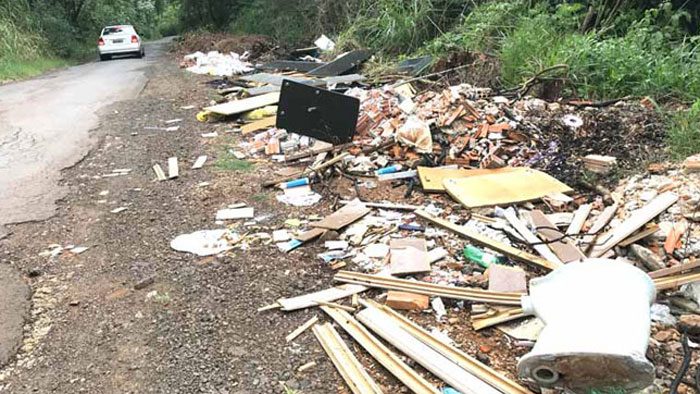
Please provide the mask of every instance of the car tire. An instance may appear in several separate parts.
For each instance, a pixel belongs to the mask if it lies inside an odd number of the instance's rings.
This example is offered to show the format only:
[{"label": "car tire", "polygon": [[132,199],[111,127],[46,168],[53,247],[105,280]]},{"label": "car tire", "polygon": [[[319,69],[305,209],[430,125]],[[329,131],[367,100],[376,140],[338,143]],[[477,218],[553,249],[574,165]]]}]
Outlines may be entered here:
[{"label": "car tire", "polygon": [[145,56],[145,51],[143,50],[142,49],[139,53],[138,57],[140,58],[144,58]]},{"label": "car tire", "polygon": [[109,55],[100,55],[100,60],[102,61],[106,61],[111,59],[111,56]]}]

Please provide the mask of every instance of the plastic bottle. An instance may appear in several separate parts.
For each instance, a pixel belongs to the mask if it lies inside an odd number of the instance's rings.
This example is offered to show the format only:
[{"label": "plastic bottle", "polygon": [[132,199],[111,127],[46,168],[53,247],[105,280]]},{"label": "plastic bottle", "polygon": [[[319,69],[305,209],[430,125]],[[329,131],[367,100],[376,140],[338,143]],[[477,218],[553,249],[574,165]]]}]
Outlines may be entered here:
[{"label": "plastic bottle", "polygon": [[471,245],[467,245],[463,252],[465,258],[476,263],[485,268],[487,268],[492,264],[500,264],[504,263],[506,259],[502,256],[498,256],[491,254]]}]

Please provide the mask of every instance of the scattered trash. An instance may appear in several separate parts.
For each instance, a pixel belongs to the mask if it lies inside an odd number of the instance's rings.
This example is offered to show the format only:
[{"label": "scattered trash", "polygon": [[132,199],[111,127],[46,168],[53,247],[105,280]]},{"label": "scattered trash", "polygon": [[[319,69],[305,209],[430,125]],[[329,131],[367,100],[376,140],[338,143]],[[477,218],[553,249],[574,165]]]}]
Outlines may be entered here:
[{"label": "scattered trash", "polygon": [[[694,331],[699,323],[689,317],[677,319],[679,309],[690,314],[699,309],[700,233],[693,224],[700,220],[699,159],[687,158],[684,170],[661,164],[610,189],[615,177],[594,177],[600,184],[570,175],[585,170],[603,175],[629,168],[630,147],[639,141],[631,134],[616,141],[596,117],[606,110],[501,93],[465,84],[422,83],[436,75],[405,79],[364,79],[359,68],[373,52],[359,49],[329,59],[334,43],[323,35],[314,47],[293,51],[287,59],[262,64],[265,73],[253,73],[242,56],[223,61],[233,74],[252,73],[228,80],[216,90],[223,98],[197,115],[199,121],[226,122],[225,133],[233,138],[226,149],[235,159],[264,164],[262,187],[275,188],[277,201],[293,207],[319,206],[315,210],[288,209],[277,222],[264,227],[245,204],[234,204],[218,212],[215,220],[256,219],[231,225],[251,229],[243,238],[229,234],[230,240],[210,240],[209,250],[245,249],[254,242],[270,247],[269,254],[285,253],[317,259],[323,270],[339,270],[333,278],[344,285],[317,291],[317,283],[308,283],[312,293],[280,300],[259,310],[319,308],[410,390],[421,392],[440,392],[406,364],[417,363],[451,386],[466,393],[533,393],[486,366],[497,352],[493,341],[478,343],[470,336],[456,338],[463,329],[479,334],[492,327],[514,339],[506,343],[532,349],[518,364],[520,378],[541,386],[586,391],[616,387],[633,390],[651,381],[653,367],[645,355],[652,331],[657,343],[677,344],[673,332],[681,326]],[[332,326],[315,318],[292,333],[298,336],[310,328],[347,383],[371,393],[380,391]],[[394,70],[405,75],[422,75],[434,59],[425,57],[401,61]],[[189,66],[199,73],[218,73],[215,63],[225,55],[189,57]],[[425,330],[411,321],[416,317],[434,319],[430,313],[397,314],[391,308],[416,311],[432,309],[438,327]],[[476,360],[455,348],[448,335],[478,351]],[[397,347],[412,363],[404,363],[371,334]],[[357,295],[370,288],[383,290],[367,294],[386,301],[381,305]],[[456,312],[468,314],[469,324],[452,331],[449,326],[462,324]],[[616,125],[633,120],[614,118],[616,111],[604,119]],[[649,305],[658,292],[666,305]],[[516,354],[504,346],[514,366]],[[200,168],[206,160],[198,157],[193,168]],[[155,167],[156,179],[165,179],[163,172]],[[669,355],[650,352],[658,361]],[[507,364],[498,359],[498,370]],[[446,394],[456,390],[442,386]]]},{"label": "scattered trash", "polygon": [[202,257],[214,255],[224,252],[233,248],[240,239],[238,234],[229,230],[202,230],[187,234],[179,235],[170,242],[170,247],[178,251],[192,253]]},{"label": "scattered trash", "polygon": [[198,169],[202,168],[206,161],[208,157],[205,155],[200,155],[195,161],[192,167],[192,169]]},{"label": "scattered trash", "polygon": [[177,157],[170,157],[168,160],[168,177],[169,179],[173,179],[179,177],[179,170],[178,161]]},{"label": "scattered trash", "polygon": [[206,54],[198,52],[184,56],[183,61],[183,66],[188,71],[197,74],[204,74],[214,76],[231,76],[237,74],[241,74],[253,71],[254,69],[251,64],[245,61],[247,58],[247,53],[240,55],[232,52],[228,55],[222,54],[217,51],[213,51]]},{"label": "scattered trash", "polygon": [[244,208],[232,208],[222,209],[218,210],[216,216],[216,220],[226,220],[245,219],[254,218],[254,208],[250,207],[246,207]]},{"label": "scattered trash", "polygon": [[318,48],[324,51],[331,51],[335,48],[335,43],[329,39],[326,35],[321,35],[314,43]]}]

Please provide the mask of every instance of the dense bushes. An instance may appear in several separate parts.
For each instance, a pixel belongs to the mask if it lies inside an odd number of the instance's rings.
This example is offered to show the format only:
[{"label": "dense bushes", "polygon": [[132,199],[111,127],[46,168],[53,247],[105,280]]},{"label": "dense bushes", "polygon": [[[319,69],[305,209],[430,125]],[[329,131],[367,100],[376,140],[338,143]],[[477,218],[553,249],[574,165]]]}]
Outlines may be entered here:
[{"label": "dense bushes", "polygon": [[0,60],[12,58],[19,59],[30,59],[38,57],[44,54],[47,48],[44,41],[41,36],[41,31],[37,23],[31,16],[31,10],[26,0],[20,1],[0,2]]}]

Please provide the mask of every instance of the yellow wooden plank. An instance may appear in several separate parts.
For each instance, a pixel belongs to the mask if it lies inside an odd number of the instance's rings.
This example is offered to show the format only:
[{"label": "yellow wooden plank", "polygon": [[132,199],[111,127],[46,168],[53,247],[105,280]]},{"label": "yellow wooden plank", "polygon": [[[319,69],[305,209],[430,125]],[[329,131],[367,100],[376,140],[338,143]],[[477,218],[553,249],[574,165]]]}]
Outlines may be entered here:
[{"label": "yellow wooden plank", "polygon": [[490,206],[524,202],[538,199],[553,193],[570,193],[574,191],[568,186],[543,172],[523,167],[522,170],[444,180],[443,184],[448,194],[467,208]]},{"label": "yellow wooden plank", "polygon": [[314,325],[313,332],[326,353],[351,390],[353,394],[381,394],[382,390],[370,376],[350,350],[347,345],[329,322],[321,325]]},{"label": "yellow wooden plank", "polygon": [[443,183],[446,180],[481,175],[519,171],[519,168],[507,167],[496,169],[475,169],[471,170],[463,169],[432,167],[418,167],[417,170],[419,179],[421,183],[423,190],[430,193],[444,193],[445,189]]},{"label": "yellow wooden plank", "polygon": [[249,111],[269,105],[275,104],[279,101],[280,93],[271,93],[244,99],[229,102],[204,108],[205,110],[222,115],[233,115]]},{"label": "yellow wooden plank", "polygon": [[345,311],[327,307],[320,307],[325,312],[387,370],[413,392],[417,394],[440,394],[439,390],[429,382],[423,378],[414,370],[409,367],[394,353],[384,345],[353,317]]},{"label": "yellow wooden plank", "polygon": [[308,329],[318,322],[318,318],[319,317],[315,316],[309,320],[295,330],[286,337],[286,342],[290,342],[296,338]]},{"label": "yellow wooden plank", "polygon": [[271,127],[275,126],[276,122],[276,116],[270,116],[241,126],[241,131],[242,135],[246,135],[252,132]]}]

